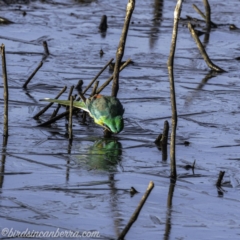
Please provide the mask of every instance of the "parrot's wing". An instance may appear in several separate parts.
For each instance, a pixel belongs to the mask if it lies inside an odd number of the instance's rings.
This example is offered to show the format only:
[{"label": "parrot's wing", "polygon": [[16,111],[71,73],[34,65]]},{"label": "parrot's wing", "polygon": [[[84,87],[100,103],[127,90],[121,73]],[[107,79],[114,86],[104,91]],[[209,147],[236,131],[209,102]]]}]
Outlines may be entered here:
[{"label": "parrot's wing", "polygon": [[[70,106],[70,100],[63,100],[55,99],[45,98],[40,100],[41,101],[45,101],[49,102],[56,103],[67,106]],[[89,111],[85,103],[81,101],[73,101],[73,107],[82,109],[83,110],[89,112]]]}]

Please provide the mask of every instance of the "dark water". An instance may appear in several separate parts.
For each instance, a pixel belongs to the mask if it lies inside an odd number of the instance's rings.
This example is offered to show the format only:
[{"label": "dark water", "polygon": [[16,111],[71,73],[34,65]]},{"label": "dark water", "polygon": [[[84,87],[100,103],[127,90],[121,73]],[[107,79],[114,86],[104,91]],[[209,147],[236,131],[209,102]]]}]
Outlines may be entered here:
[{"label": "dark water", "polygon": [[[89,120],[86,125],[81,124],[81,118],[73,118],[74,141],[70,152],[67,136],[66,120],[62,119],[50,127],[36,127],[38,123],[48,120],[56,106],[52,107],[37,121],[32,117],[47,104],[38,101],[42,98],[55,96],[65,85],[69,88],[77,83],[79,79],[83,79],[85,87],[109,60],[115,56],[124,20],[127,1],[14,1],[0,1],[0,16],[12,20],[14,24],[1,24],[0,42],[5,44],[9,87],[9,135],[6,148],[2,147],[0,205],[1,229],[48,231],[64,230],[69,231],[98,231],[103,239],[116,239],[130,218],[151,180],[156,184],[136,221],[127,235],[125,239],[238,239],[240,235],[239,185],[240,163],[239,114],[240,110],[239,99],[240,86],[239,81],[239,61],[235,59],[240,56],[239,36],[240,30],[229,30],[229,24],[235,24],[238,28],[240,19],[239,12],[240,2],[235,0],[229,2],[209,1],[212,8],[212,21],[218,24],[218,28],[212,29],[208,39],[204,35],[199,38],[205,42],[206,50],[213,62],[228,72],[221,74],[215,74],[206,81],[210,71],[201,56],[186,26],[186,21],[180,21],[175,61],[175,76],[178,112],[179,116],[177,134],[177,164],[178,180],[174,188],[170,185],[169,176],[170,171],[169,160],[162,162],[162,155],[153,142],[161,131],[165,120],[170,121],[171,111],[168,75],[166,63],[169,55],[175,1],[137,1],[127,39],[124,60],[130,58],[135,62],[120,73],[120,89],[118,96],[125,108],[125,130],[113,139],[107,140],[103,139],[102,129]],[[49,47],[50,55],[24,91],[22,86],[42,59],[44,50],[42,44],[46,40]],[[193,1],[184,1],[181,17],[189,16],[201,18],[192,8]],[[102,14],[107,14],[109,27],[105,35],[99,32],[98,27]],[[215,185],[220,171],[225,171],[223,190],[219,192]],[[110,72],[106,70],[99,78],[101,84],[110,76]],[[191,164],[196,160],[195,171],[185,169],[184,165]],[[139,193],[131,197],[129,190],[133,186]],[[108,96],[111,92],[111,84],[102,92]],[[205,23],[197,22],[198,29],[204,31]],[[198,0],[195,4],[204,11],[203,2]],[[69,96],[67,90],[60,99],[65,99]],[[101,58],[99,52],[102,48],[105,53]],[[3,116],[3,96],[0,111]],[[190,141],[190,146],[184,146],[184,141]],[[172,195],[172,205],[168,200]]]}]

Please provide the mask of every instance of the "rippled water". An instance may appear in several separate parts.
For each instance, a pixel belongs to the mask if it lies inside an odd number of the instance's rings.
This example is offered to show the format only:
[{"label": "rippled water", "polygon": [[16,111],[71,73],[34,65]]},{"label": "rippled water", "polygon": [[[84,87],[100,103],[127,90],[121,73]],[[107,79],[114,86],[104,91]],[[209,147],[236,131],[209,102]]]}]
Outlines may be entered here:
[{"label": "rippled water", "polygon": [[[120,73],[120,89],[118,96],[125,108],[125,130],[111,139],[104,139],[101,128],[88,119],[86,124],[81,124],[81,117],[73,117],[73,143],[70,149],[67,134],[67,120],[63,119],[48,127],[36,127],[39,123],[48,120],[56,106],[52,107],[36,121],[32,117],[47,104],[38,100],[43,98],[55,96],[65,86],[69,88],[83,78],[85,87],[109,60],[115,56],[124,20],[127,1],[16,1],[6,0],[0,2],[0,16],[12,20],[13,24],[1,24],[0,43],[5,43],[9,88],[9,135],[6,146],[2,143],[2,154],[0,182],[1,229],[48,231],[65,230],[70,231],[98,231],[103,239],[116,239],[129,220],[151,180],[155,185],[138,218],[124,239],[238,239],[240,234],[239,185],[240,178],[239,99],[240,86],[239,81],[239,61],[235,59],[240,56],[239,29],[230,30],[229,25],[234,24],[238,27],[240,19],[239,11],[240,3],[235,0],[229,2],[209,1],[212,8],[212,21],[219,25],[211,30],[208,41],[205,35],[199,38],[205,42],[206,50],[213,62],[228,72],[209,76],[210,71],[201,56],[186,26],[186,20],[180,21],[175,61],[175,76],[178,114],[177,143],[177,165],[178,179],[175,186],[170,185],[170,158],[162,162],[162,154],[155,145],[154,141],[163,128],[164,120],[171,122],[171,110],[168,75],[166,63],[168,58],[172,33],[173,13],[176,1],[137,1],[132,17],[123,60],[130,58],[135,62]],[[50,53],[37,73],[25,89],[21,87],[43,58],[43,41],[47,41]],[[192,2],[184,1],[181,17],[185,18],[189,15],[196,18],[201,18],[192,8]],[[101,34],[97,28],[104,13],[108,16],[108,28],[106,34]],[[225,171],[223,191],[219,191],[215,185],[220,171]],[[112,73],[106,70],[99,78],[101,85]],[[192,164],[195,159],[196,163],[194,172],[183,168],[188,164]],[[131,197],[129,190],[133,186],[139,193]],[[111,92],[111,84],[102,92],[108,96]],[[197,22],[197,28],[203,32],[205,24]],[[195,4],[204,11],[203,2],[198,0]],[[1,105],[0,111],[3,116],[3,97],[0,97]],[[69,95],[67,90],[60,99],[66,99]],[[184,141],[190,141],[189,147],[184,145]],[[101,49],[105,52],[101,58],[99,53]],[[3,96],[3,86],[1,86],[1,96]]]}]

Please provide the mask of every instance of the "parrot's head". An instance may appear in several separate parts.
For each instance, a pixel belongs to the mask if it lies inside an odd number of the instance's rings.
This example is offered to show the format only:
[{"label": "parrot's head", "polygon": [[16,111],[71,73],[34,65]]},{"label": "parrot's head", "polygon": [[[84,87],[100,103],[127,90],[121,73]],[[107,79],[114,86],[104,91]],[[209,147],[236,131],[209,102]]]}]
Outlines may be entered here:
[{"label": "parrot's head", "polygon": [[117,134],[118,133],[122,131],[124,127],[124,121],[122,116],[117,116],[113,118],[111,118],[105,121],[104,126],[113,133]]}]

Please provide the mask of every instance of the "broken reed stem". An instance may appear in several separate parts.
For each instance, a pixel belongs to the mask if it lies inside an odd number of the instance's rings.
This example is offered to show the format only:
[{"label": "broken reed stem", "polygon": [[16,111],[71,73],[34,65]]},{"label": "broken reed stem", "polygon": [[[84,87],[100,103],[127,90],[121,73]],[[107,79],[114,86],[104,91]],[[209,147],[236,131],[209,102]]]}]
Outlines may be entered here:
[{"label": "broken reed stem", "polygon": [[219,175],[216,185],[217,187],[221,187],[222,183],[222,180],[224,176],[225,172],[226,171],[221,171],[220,170]]},{"label": "broken reed stem", "polygon": [[73,108],[73,96],[71,96],[70,99],[69,114],[68,128],[69,140],[70,141],[72,141],[72,136],[73,138],[72,131],[72,122]]},{"label": "broken reed stem", "polygon": [[111,96],[116,97],[119,89],[119,71],[121,63],[122,58],[124,54],[124,50],[127,36],[129,26],[131,18],[135,5],[135,0],[129,0],[127,5],[126,12],[125,20],[118,48],[116,54],[116,58],[113,76],[113,79],[112,92]]},{"label": "broken reed stem", "polygon": [[85,103],[86,103],[86,99],[83,93],[82,94],[82,90],[83,80],[80,79],[76,87],[77,90],[80,97],[80,98],[79,98],[75,101],[79,101],[80,99],[81,98],[81,100]]},{"label": "broken reed stem", "polygon": [[191,24],[192,23],[188,23],[188,27],[191,34],[196,43],[199,50],[202,56],[206,63],[209,67],[210,68],[215,71],[218,72],[226,72],[226,71],[222,69],[213,63],[212,62],[210,59],[203,46]]},{"label": "broken reed stem", "polygon": [[61,108],[61,104],[58,104],[58,107],[55,109],[54,110],[50,118],[50,119],[54,118],[57,114],[60,108]]},{"label": "broken reed stem", "polygon": [[172,37],[171,47],[167,65],[168,65],[168,70],[170,86],[171,105],[172,111],[172,126],[171,137],[170,150],[171,170],[171,179],[175,179],[177,178],[175,148],[176,142],[176,138],[177,118],[177,110],[175,93],[174,78],[174,74],[173,70],[174,66],[174,58],[176,45],[178,28],[178,24],[181,12],[182,0],[178,0],[174,13],[174,23]]},{"label": "broken reed stem", "polygon": [[152,190],[154,186],[154,184],[151,180],[146,191],[139,203],[136,209],[130,219],[128,223],[125,227],[121,233],[118,238],[118,240],[123,240],[125,236],[131,227],[133,223],[137,220],[139,214],[144,204]]},{"label": "broken reed stem", "polygon": [[69,91],[68,98],[69,101],[72,95],[72,93],[74,89],[74,85],[72,85]]},{"label": "broken reed stem", "polygon": [[161,141],[162,156],[162,160],[164,161],[167,160],[167,144],[168,140],[169,124],[167,120],[164,123],[164,127],[162,136]]},{"label": "broken reed stem", "polygon": [[5,52],[5,46],[3,43],[1,46],[2,68],[3,77],[4,93],[4,129],[3,134],[6,138],[8,135],[8,97],[8,88],[7,71],[6,61]]},{"label": "broken reed stem", "polygon": [[[48,108],[52,106],[54,104],[52,102],[50,103],[45,107],[38,113],[32,118],[37,119],[38,119],[40,115],[41,115],[48,110]],[[58,99],[62,94],[63,93],[66,91],[67,87],[65,86],[54,99]]]},{"label": "broken reed stem", "polygon": [[43,61],[41,61],[38,66],[30,76],[25,83],[24,82],[23,88],[26,88],[28,84],[37,72],[42,66],[43,65]]},{"label": "broken reed stem", "polygon": [[[109,84],[112,80],[113,78],[113,74],[111,77],[110,76],[108,80],[106,80],[106,81],[96,92],[96,94],[99,94],[105,87],[109,85]],[[123,64],[122,64],[119,70],[120,73],[126,66],[127,66],[131,63],[131,59],[129,59]]]},{"label": "broken reed stem", "polygon": [[[72,95],[74,88],[74,84],[72,87],[71,85],[70,91],[69,89],[68,100],[70,100],[70,98]],[[69,108],[69,106],[66,106],[66,110],[70,109]]]},{"label": "broken reed stem", "polygon": [[95,77],[88,85],[84,90],[83,93],[84,95],[87,91],[92,85],[96,80],[108,66],[113,60],[113,57],[100,71]]},{"label": "broken reed stem", "polygon": [[204,6],[205,6],[206,18],[205,17],[206,22],[206,26],[207,32],[210,32],[211,28],[211,10],[208,0],[203,0]]},{"label": "broken reed stem", "polygon": [[43,44],[45,55],[49,55],[49,51],[47,42],[45,41],[43,41]]}]

